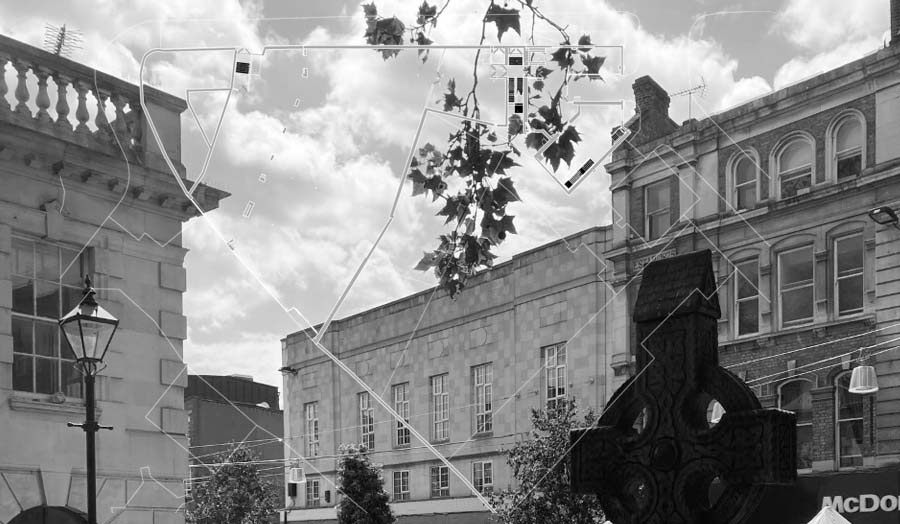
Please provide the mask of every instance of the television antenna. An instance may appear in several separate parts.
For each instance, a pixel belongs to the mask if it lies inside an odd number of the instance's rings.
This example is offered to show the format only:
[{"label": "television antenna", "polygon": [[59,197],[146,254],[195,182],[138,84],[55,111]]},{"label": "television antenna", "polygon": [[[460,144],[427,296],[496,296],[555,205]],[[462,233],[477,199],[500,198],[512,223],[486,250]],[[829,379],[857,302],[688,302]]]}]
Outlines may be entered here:
[{"label": "television antenna", "polygon": [[82,35],[80,31],[76,30],[68,29],[64,23],[60,28],[51,24],[45,24],[44,46],[45,50],[58,56],[70,58],[75,49],[81,49]]},{"label": "television antenna", "polygon": [[701,75],[701,84],[669,95],[671,99],[671,97],[683,96],[688,96],[689,102],[689,108],[688,106],[689,114],[689,120],[691,117],[692,101],[692,97],[696,92],[700,98],[704,97],[707,86],[704,78]]}]

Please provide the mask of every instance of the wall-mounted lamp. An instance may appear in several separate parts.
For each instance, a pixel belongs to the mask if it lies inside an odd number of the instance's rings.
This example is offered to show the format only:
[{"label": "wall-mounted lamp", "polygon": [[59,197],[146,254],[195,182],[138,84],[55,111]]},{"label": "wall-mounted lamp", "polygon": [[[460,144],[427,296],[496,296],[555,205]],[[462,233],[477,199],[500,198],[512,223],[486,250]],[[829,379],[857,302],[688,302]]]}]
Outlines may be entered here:
[{"label": "wall-mounted lamp", "polygon": [[898,216],[892,208],[888,206],[880,206],[869,211],[868,214],[872,220],[881,225],[890,225],[896,228],[900,229],[900,225],[898,225]]},{"label": "wall-mounted lamp", "polygon": [[278,371],[283,374],[287,374],[289,373],[293,375],[297,375],[299,369],[290,367],[288,366],[284,366],[280,368],[279,367]]}]

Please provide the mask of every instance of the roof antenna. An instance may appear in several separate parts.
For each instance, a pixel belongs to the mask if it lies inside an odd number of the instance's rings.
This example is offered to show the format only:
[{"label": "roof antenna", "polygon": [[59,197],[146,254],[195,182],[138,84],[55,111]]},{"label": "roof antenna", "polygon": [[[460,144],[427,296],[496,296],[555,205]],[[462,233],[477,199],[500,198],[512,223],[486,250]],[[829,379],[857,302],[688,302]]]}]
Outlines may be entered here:
[{"label": "roof antenna", "polygon": [[44,47],[45,50],[55,55],[70,58],[75,49],[81,49],[82,37],[81,32],[76,30],[68,29],[64,23],[60,28],[51,24],[45,24]]},{"label": "roof antenna", "polygon": [[701,75],[701,84],[688,89],[683,90],[669,95],[671,97],[682,96],[687,95],[689,99],[689,120],[691,117],[692,101],[692,97],[694,93],[699,93],[698,97],[699,95],[702,99],[704,97],[707,86],[704,78]]}]

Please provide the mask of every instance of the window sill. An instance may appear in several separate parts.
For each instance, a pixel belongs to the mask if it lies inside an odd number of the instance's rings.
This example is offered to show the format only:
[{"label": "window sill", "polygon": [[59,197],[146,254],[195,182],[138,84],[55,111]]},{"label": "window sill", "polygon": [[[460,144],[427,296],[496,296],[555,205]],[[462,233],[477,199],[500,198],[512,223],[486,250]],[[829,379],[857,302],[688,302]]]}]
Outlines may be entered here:
[{"label": "window sill", "polygon": [[[52,396],[39,395],[33,396],[19,393],[9,398],[10,409],[18,411],[28,411],[42,413],[64,415],[85,415],[85,408],[82,399],[67,399],[62,402],[55,402],[51,400]],[[98,406],[96,411],[98,418],[102,411]]]},{"label": "window sill", "polygon": [[485,431],[474,433],[471,437],[472,439],[476,439],[489,438],[493,437],[493,431],[491,430],[489,431]]}]

